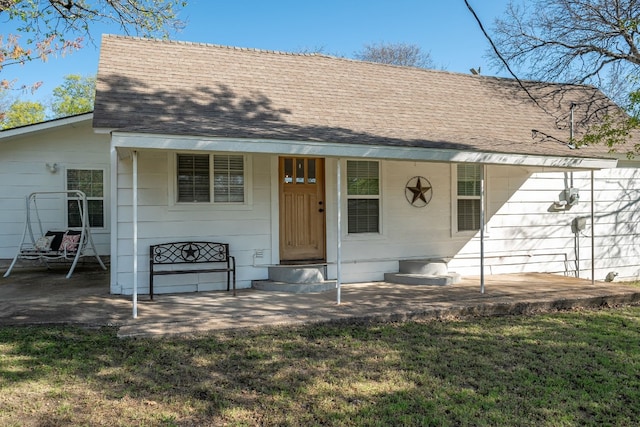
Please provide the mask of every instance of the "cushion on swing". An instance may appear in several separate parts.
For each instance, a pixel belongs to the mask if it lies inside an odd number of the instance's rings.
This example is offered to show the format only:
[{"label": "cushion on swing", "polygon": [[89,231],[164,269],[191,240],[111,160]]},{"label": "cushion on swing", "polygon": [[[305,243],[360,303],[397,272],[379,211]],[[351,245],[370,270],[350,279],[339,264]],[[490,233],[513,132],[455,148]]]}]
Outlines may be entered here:
[{"label": "cushion on swing", "polygon": [[80,235],[79,232],[69,230],[63,237],[60,246],[61,251],[73,252],[77,251],[80,239]]},{"label": "cushion on swing", "polygon": [[63,231],[49,231],[44,235],[47,236],[52,236],[53,239],[50,246],[50,250],[53,251],[57,251],[60,249],[63,237],[66,233]]},{"label": "cushion on swing", "polygon": [[35,242],[34,246],[37,251],[42,251],[46,252],[51,250],[51,244],[54,238],[53,236],[42,236]]}]

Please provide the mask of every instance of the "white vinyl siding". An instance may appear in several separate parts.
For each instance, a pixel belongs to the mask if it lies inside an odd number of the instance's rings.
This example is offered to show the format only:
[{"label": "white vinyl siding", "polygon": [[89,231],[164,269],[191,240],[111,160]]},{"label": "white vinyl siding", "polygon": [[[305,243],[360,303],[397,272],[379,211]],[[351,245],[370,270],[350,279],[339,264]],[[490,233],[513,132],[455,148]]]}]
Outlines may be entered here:
[{"label": "white vinyl siding", "polygon": [[[398,259],[446,259],[450,270],[465,277],[479,275],[480,234],[474,231],[451,234],[457,223],[457,167],[449,163],[363,159],[326,159],[327,270],[329,278],[336,278],[338,205],[342,208],[341,277],[344,283],[384,280],[384,273],[398,272]],[[139,153],[138,186],[139,214],[144,220],[139,223],[139,247],[161,242],[202,239],[229,243],[237,262],[238,288],[250,288],[252,280],[262,280],[268,276],[267,266],[279,263],[278,154],[245,154],[245,204],[185,203],[175,206],[167,201],[175,201],[175,152],[143,151]],[[546,272],[570,276],[574,275],[578,261],[582,278],[590,274],[591,224],[576,237],[570,226],[572,218],[588,216],[590,211],[589,172],[574,172],[574,187],[580,189],[580,202],[568,211],[550,212],[549,208],[565,187],[569,175],[558,171],[534,170],[528,167],[490,165],[486,167],[486,225],[491,232],[485,234],[485,273],[490,274],[529,272]],[[637,237],[640,232],[636,218],[640,185],[640,169],[600,171],[596,173],[595,213],[596,279],[601,280],[610,271],[619,272],[618,278],[634,278],[639,274]],[[131,159],[121,158],[117,170],[119,191],[117,259],[118,267],[112,289],[114,293],[132,293],[132,270]],[[376,199],[379,204],[379,233],[347,234],[347,199]],[[195,276],[185,275],[160,277],[156,283],[158,293],[227,289],[223,274],[212,273]],[[347,160],[377,164],[378,195],[347,195]],[[417,210],[407,202],[404,189],[408,180],[421,175],[431,182],[434,194],[430,204]],[[138,261],[141,275],[140,292],[144,291],[147,253],[140,251]],[[338,161],[343,166],[341,175],[344,203],[339,204],[337,198]],[[580,247],[578,260],[576,245]]]}]

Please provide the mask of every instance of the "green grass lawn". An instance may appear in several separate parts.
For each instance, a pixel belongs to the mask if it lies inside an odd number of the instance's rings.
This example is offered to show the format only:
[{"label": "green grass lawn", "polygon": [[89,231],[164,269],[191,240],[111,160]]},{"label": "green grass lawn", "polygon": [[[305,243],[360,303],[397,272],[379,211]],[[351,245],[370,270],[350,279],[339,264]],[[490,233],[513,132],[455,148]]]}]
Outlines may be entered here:
[{"label": "green grass lawn", "polygon": [[461,321],[347,325],[329,324],[223,332],[192,338],[118,340],[115,329],[83,329],[72,327],[0,327],[0,426],[115,426],[266,425],[412,426],[506,426],[631,426],[640,424],[640,306],[517,317],[482,318]]}]

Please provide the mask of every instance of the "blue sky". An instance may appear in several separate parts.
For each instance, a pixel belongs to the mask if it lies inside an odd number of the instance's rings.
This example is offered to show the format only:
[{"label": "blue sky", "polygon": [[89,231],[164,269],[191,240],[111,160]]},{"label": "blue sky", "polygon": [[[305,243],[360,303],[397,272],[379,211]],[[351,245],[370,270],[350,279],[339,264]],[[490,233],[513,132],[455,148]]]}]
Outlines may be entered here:
[{"label": "blue sky", "polygon": [[[385,42],[414,44],[430,54],[437,65],[450,71],[468,73],[470,68],[482,67],[482,74],[494,75],[495,71],[490,68],[485,56],[489,45],[463,0],[218,0],[190,0],[188,6],[181,11],[180,17],[187,22],[185,29],[173,35],[173,39],[187,41],[284,51],[294,51],[322,49],[324,53],[351,56],[365,45]],[[47,101],[53,88],[61,83],[64,75],[70,74],[93,75],[97,72],[100,33],[119,33],[117,27],[95,27],[94,35],[97,46],[87,44],[85,48],[64,57],[50,59],[45,63],[39,61],[20,66],[9,66],[0,71],[0,79],[18,79],[22,85],[42,81],[43,85],[34,95],[22,94],[20,98]],[[509,0],[469,0],[487,29],[491,27],[495,18],[501,15]]]}]

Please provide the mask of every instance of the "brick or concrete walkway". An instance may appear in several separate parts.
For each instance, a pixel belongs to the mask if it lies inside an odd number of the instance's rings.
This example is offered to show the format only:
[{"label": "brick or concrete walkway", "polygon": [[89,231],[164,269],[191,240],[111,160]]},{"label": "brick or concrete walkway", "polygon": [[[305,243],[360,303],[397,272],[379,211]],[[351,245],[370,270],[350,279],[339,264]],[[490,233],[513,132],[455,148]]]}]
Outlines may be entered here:
[{"label": "brick or concrete walkway", "polygon": [[552,275],[532,274],[488,276],[485,282],[485,294],[480,294],[479,278],[465,278],[462,283],[446,287],[399,285],[384,283],[344,284],[341,291],[341,305],[336,304],[336,291],[314,294],[293,294],[252,290],[239,290],[236,298],[226,292],[210,292],[183,294],[158,295],[151,302],[146,295],[139,295],[137,319],[133,319],[131,297],[108,295],[108,273],[79,269],[71,279],[66,280],[61,272],[52,273],[16,270],[10,278],[0,278],[0,324],[52,324],[111,325],[119,327],[119,335],[123,337],[146,336],[161,336],[173,334],[198,334],[213,330],[324,321],[397,321],[415,318],[448,318],[466,316],[519,314],[561,309],[584,308],[640,303],[640,287],[622,283],[604,283]]}]

